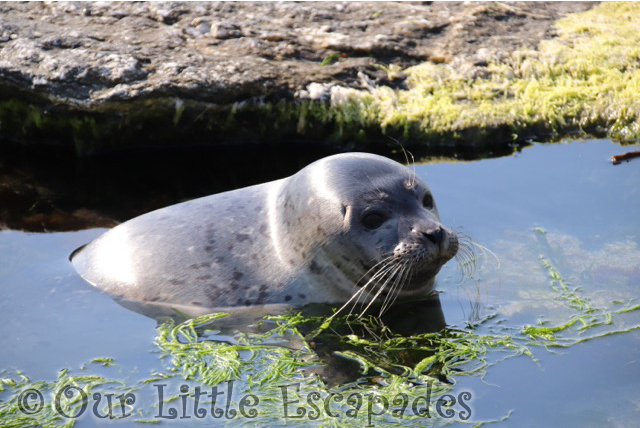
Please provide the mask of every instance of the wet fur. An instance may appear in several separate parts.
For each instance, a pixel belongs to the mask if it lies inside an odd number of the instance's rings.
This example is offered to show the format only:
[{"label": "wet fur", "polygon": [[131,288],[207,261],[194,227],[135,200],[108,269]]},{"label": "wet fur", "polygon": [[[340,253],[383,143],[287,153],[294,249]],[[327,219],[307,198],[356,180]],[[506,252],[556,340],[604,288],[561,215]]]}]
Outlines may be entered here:
[{"label": "wet fur", "polygon": [[[134,300],[197,306],[210,308],[278,304],[300,305],[308,303],[359,304],[380,304],[383,312],[397,302],[426,297],[431,293],[435,276],[443,264],[461,251],[461,259],[469,259],[465,244],[459,245],[457,235],[441,224],[436,206],[429,210],[421,205],[429,188],[411,169],[384,157],[361,153],[349,153],[321,159],[288,178],[206,197],[154,211],[121,224],[74,253],[71,262],[87,281],[115,295]],[[362,226],[362,217],[372,208],[389,214],[384,224],[374,231]],[[443,242],[433,243],[424,233],[441,227]]]}]

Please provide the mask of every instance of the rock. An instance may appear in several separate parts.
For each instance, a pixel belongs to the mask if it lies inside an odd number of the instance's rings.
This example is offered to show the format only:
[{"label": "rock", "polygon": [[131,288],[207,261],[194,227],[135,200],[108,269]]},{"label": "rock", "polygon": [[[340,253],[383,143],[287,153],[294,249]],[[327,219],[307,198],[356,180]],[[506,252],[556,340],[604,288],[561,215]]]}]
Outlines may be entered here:
[{"label": "rock", "polygon": [[327,100],[331,95],[332,84],[327,84],[312,82],[307,86],[306,90],[301,90],[296,93],[296,97],[301,99],[322,100]]},{"label": "rock", "polygon": [[221,39],[229,39],[233,38],[242,37],[243,34],[239,26],[233,23],[229,22],[221,22],[219,23],[215,23],[211,28],[210,33],[214,38]]},{"label": "rock", "polygon": [[327,142],[334,123],[318,116],[307,116],[304,128],[299,126],[299,102],[329,102],[336,87],[367,89],[370,85],[403,87],[406,76],[402,72],[384,73],[377,66],[393,64],[399,70],[427,60],[447,63],[465,75],[483,75],[494,51],[506,57],[516,48],[534,48],[540,39],[551,35],[553,22],[565,13],[588,9],[593,3],[568,2],[511,3],[504,7],[487,4],[424,2],[365,3],[225,2],[122,2],[0,2],[0,139],[28,145],[47,143],[71,148],[85,155],[131,146],[236,143],[274,141],[289,139]]}]

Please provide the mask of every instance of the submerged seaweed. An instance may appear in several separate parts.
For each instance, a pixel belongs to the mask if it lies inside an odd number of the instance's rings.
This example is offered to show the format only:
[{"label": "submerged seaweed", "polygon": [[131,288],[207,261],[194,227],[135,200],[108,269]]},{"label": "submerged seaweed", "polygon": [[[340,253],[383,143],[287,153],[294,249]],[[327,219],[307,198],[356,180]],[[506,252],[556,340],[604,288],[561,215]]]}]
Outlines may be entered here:
[{"label": "submerged seaweed", "polygon": [[[310,315],[297,311],[264,319],[260,328],[225,333],[220,323],[229,314],[213,313],[179,323],[168,321],[158,326],[156,340],[163,367],[152,371],[150,378],[137,380],[113,380],[106,376],[73,374],[64,369],[53,382],[34,382],[21,373],[5,374],[0,383],[0,415],[4,427],[72,427],[76,419],[62,417],[59,413],[77,414],[91,397],[115,391],[111,412],[125,420],[153,424],[165,421],[168,405],[178,412],[193,406],[195,388],[215,388],[216,393],[236,387],[227,404],[234,410],[248,403],[256,405],[255,419],[239,418],[234,422],[242,424],[314,426],[441,426],[454,422],[471,422],[470,394],[456,385],[467,376],[484,377],[490,367],[507,359],[524,355],[537,363],[537,353],[556,347],[567,347],[604,336],[640,329],[640,325],[624,326],[624,314],[640,309],[640,305],[612,301],[617,309],[596,306],[578,286],[573,286],[554,265],[550,257],[542,256],[541,263],[546,270],[555,300],[563,303],[569,312],[567,321],[553,324],[541,322],[537,325],[514,326],[492,316],[464,328],[446,327],[438,331],[399,334],[377,317],[348,315],[332,317],[329,324],[326,316]],[[162,400],[165,410],[152,403],[145,407],[135,402],[120,402],[127,392],[140,392],[167,385],[167,393]],[[25,390],[40,390],[48,403],[40,412],[28,415],[23,411]],[[113,370],[117,365],[113,359],[102,357],[90,361],[104,370]],[[544,230],[538,227],[535,232],[543,249],[548,247]],[[97,408],[104,416],[110,412],[105,402]],[[284,402],[289,402],[288,417],[283,412]],[[473,421],[478,426],[492,421]],[[211,405],[211,401],[202,400],[202,406]],[[506,409],[503,421],[512,413]]]}]

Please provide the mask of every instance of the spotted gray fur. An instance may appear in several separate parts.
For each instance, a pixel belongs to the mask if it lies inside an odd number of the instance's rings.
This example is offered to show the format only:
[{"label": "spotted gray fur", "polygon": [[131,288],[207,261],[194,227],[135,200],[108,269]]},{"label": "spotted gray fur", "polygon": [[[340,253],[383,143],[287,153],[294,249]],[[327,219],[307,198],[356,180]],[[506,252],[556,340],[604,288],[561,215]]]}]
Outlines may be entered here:
[{"label": "spotted gray fur", "polygon": [[[430,192],[425,183],[407,167],[383,157],[361,153],[350,153],[324,158],[306,167],[291,177],[202,198],[164,208],[130,220],[110,230],[72,255],[72,263],[83,278],[100,288],[127,299],[212,307],[223,307],[288,303],[297,305],[313,302],[344,303],[360,292],[364,303],[380,297],[387,304],[427,295],[431,292],[436,274],[444,263],[456,254],[458,247],[457,235],[441,224],[436,206],[423,206],[423,200],[428,200]],[[386,215],[384,224],[373,229],[365,227],[363,218],[374,209]],[[393,301],[385,296],[394,292]],[[361,287],[370,287],[364,294]]]}]

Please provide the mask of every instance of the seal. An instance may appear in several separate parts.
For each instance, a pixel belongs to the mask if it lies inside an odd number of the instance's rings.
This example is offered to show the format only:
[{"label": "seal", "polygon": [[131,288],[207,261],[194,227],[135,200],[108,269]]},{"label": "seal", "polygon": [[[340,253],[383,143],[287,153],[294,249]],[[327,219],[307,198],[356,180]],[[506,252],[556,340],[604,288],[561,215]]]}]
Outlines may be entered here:
[{"label": "seal", "polygon": [[302,305],[309,303],[352,304],[380,304],[385,309],[397,302],[409,301],[428,296],[432,292],[435,276],[444,264],[457,254],[459,244],[456,234],[442,224],[432,194],[427,186],[411,169],[384,157],[363,153],[346,153],[320,159],[287,178],[209,196],[174,205],[145,214],[120,224],[74,252],[71,261],[78,273],[91,284],[126,300],[216,308],[279,304]]}]

